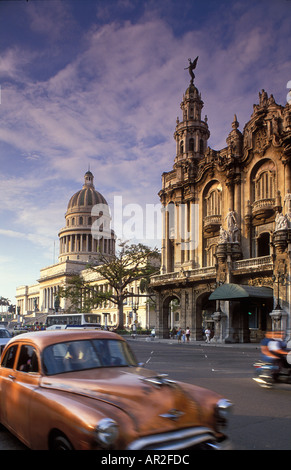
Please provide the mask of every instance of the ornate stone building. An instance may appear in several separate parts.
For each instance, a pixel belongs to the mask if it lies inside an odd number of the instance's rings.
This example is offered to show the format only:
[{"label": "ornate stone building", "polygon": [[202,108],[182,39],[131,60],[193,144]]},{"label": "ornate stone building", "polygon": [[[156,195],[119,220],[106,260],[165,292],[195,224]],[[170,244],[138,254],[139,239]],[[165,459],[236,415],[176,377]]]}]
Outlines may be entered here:
[{"label": "ornate stone building", "polygon": [[226,147],[220,150],[213,150],[206,145],[210,134],[206,117],[202,119],[203,102],[200,93],[194,83],[194,75],[188,67],[192,78],[181,102],[182,120],[177,119],[174,137],[176,144],[176,154],[172,170],[162,174],[162,188],[159,194],[163,209],[163,233],[161,274],[152,278],[152,284],[157,296],[157,313],[156,322],[158,333],[167,338],[172,327],[190,328],[193,340],[201,340],[203,328],[209,325],[213,332],[214,342],[238,342],[259,341],[267,329],[276,328],[285,329],[289,337],[291,331],[290,314],[291,194],[291,103],[283,106],[276,103],[273,95],[268,96],[264,89],[259,95],[259,103],[254,105],[252,115],[241,132],[235,115],[226,142]]}]

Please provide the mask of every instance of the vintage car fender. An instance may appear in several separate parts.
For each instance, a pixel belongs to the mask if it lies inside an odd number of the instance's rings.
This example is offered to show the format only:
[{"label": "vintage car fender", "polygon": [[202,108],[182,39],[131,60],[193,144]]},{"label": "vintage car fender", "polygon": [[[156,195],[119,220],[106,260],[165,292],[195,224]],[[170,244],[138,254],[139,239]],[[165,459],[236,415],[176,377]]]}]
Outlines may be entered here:
[{"label": "vintage car fender", "polygon": [[33,440],[30,443],[29,447],[36,450],[45,450],[51,448],[53,437],[58,434],[64,434],[76,450],[95,449],[102,449],[102,445],[98,442],[96,429],[100,421],[105,418],[110,418],[122,423],[122,434],[119,439],[119,446],[125,447],[126,435],[137,436],[133,419],[122,409],[112,402],[90,397],[74,392],[54,390],[41,387],[36,390],[31,409],[31,420],[34,424]]}]

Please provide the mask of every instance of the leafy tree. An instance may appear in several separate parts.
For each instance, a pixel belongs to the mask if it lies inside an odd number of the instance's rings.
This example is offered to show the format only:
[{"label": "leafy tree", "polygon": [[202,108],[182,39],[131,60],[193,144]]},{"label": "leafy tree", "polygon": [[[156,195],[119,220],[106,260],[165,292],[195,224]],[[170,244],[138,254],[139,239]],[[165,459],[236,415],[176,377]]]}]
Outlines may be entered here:
[{"label": "leafy tree", "polygon": [[91,308],[90,300],[90,286],[86,282],[83,277],[78,274],[74,274],[67,282],[67,284],[65,287],[61,287],[58,294],[59,297],[62,297],[70,300],[70,307],[66,310],[76,312],[90,312]]},{"label": "leafy tree", "polygon": [[89,265],[89,270],[100,276],[108,282],[109,289],[106,293],[95,289],[92,285],[92,281],[86,281],[83,276],[77,275],[71,278],[68,282],[67,286],[60,291],[60,296],[70,299],[72,305],[78,311],[89,311],[93,308],[101,305],[104,300],[109,300],[117,305],[118,319],[118,328],[122,330],[124,326],[123,315],[123,309],[124,301],[128,298],[138,297],[129,288],[130,284],[138,280],[143,280],[144,284],[152,274],[158,272],[159,268],[157,261],[160,257],[158,249],[152,249],[142,244],[134,244],[130,245],[125,242],[120,244],[118,253],[110,257],[100,255],[100,266]]},{"label": "leafy tree", "polygon": [[2,295],[0,298],[0,306],[9,306],[10,304],[10,302],[8,298],[4,298]]}]

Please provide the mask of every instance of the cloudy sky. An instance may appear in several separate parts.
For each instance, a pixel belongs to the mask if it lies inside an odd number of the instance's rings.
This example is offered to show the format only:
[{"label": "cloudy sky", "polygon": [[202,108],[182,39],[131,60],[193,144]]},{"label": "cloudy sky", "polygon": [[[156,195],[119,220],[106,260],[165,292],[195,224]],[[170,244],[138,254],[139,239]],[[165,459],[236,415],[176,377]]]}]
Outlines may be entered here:
[{"label": "cloudy sky", "polygon": [[122,197],[123,205],[134,204],[157,204],[162,172],[171,170],[175,154],[174,133],[177,115],[181,119],[180,102],[189,83],[188,58],[199,56],[195,81],[204,102],[203,116],[207,114],[210,133],[209,146],[215,149],[224,148],[235,112],[242,129],[249,119],[261,88],[273,94],[277,103],[286,105],[287,83],[291,78],[290,18],[291,0],[8,0],[0,0],[0,269],[0,296],[8,297],[13,303],[17,286],[36,283],[40,269],[56,262],[58,254],[58,230],[64,226],[64,217],[69,199],[83,185],[84,173],[90,168],[94,175],[95,188],[102,193],[110,205],[114,204],[115,196]]}]

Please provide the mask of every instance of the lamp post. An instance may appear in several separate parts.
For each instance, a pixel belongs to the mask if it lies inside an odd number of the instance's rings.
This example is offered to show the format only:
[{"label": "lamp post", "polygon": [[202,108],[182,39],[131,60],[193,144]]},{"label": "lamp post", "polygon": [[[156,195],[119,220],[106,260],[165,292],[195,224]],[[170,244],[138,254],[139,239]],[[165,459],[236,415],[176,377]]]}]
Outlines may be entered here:
[{"label": "lamp post", "polygon": [[285,275],[283,274],[279,274],[278,272],[277,276],[273,275],[272,278],[272,279],[274,283],[277,282],[277,306],[276,304],[275,310],[282,310],[282,308],[280,304],[280,280],[283,286],[284,285],[285,277]]},{"label": "lamp post", "polygon": [[107,318],[109,314],[108,312],[103,312],[104,318],[104,324],[105,322],[104,326],[104,330],[108,331],[106,330],[108,330],[108,325]]},{"label": "lamp post", "polygon": [[272,312],[271,311],[270,315],[272,319],[272,330],[285,330],[287,325],[286,320],[286,314],[280,304],[280,281],[283,286],[286,278],[287,277],[283,274],[278,273],[277,276],[275,275],[272,276],[272,281],[277,283],[277,302],[276,306]]},{"label": "lamp post", "polygon": [[[222,340],[222,328],[221,321],[223,314],[220,304],[220,298],[219,300],[218,298],[216,311],[212,314],[212,318],[214,322],[214,336],[212,340],[216,342],[221,342]],[[225,283],[221,281],[217,281],[216,284],[216,288],[217,288]]]},{"label": "lamp post", "polygon": [[[132,300],[132,304],[133,322],[133,333],[135,336],[136,332],[137,316],[137,312],[139,305],[139,287],[136,289],[138,290],[136,299],[134,302],[134,295],[133,293]],[[133,287],[132,289],[132,294],[133,292]]]}]

